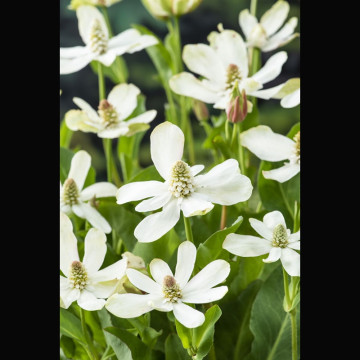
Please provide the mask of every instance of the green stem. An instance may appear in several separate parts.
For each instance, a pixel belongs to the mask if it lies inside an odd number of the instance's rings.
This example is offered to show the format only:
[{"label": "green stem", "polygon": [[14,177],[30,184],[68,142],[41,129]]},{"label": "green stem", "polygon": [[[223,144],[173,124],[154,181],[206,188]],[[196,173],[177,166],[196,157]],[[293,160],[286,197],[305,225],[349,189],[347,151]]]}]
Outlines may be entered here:
[{"label": "green stem", "polygon": [[216,355],[214,346],[213,344],[209,352],[208,357],[209,360],[216,360]]},{"label": "green stem", "polygon": [[188,218],[183,215],[184,223],[185,227],[186,239],[191,242],[194,243],[193,238],[193,236],[190,222],[189,218]]},{"label": "green stem", "polygon": [[244,153],[244,149],[242,145],[241,144],[240,138],[241,128],[241,123],[239,123],[239,125],[237,129],[238,143],[239,163],[240,162],[241,173],[244,175],[246,175],[246,170]]},{"label": "green stem", "polygon": [[289,292],[289,288],[288,275],[284,268],[282,268],[283,272],[284,288],[286,303],[288,307],[289,309],[291,305],[290,295]]},{"label": "green stem", "polygon": [[292,360],[297,360],[297,335],[296,316],[296,309],[294,309],[290,312],[291,320],[292,339]]},{"label": "green stem", "polygon": [[178,62],[177,63],[177,71],[178,73],[183,71],[183,67],[181,53],[181,38],[180,33],[179,18],[178,16],[174,16],[174,28],[173,28],[176,39],[176,49]]},{"label": "green stem", "polygon": [[73,131],[68,128],[64,119],[61,123],[60,130],[60,146],[65,148],[69,148],[69,147],[73,133]]},{"label": "green stem", "polygon": [[88,350],[90,351],[87,351],[91,359],[92,360],[98,360],[98,357],[94,346],[92,342],[86,327],[85,315],[85,311],[84,309],[80,307],[80,315],[82,330],[86,340],[88,346]]},{"label": "green stem", "polygon": [[106,98],[105,80],[104,77],[102,65],[99,61],[98,63],[98,77],[99,95],[99,102],[104,99]]},{"label": "green stem", "polygon": [[262,201],[259,201],[259,202],[256,209],[256,213],[260,212],[262,205]]},{"label": "green stem", "polygon": [[109,34],[109,38],[113,37],[113,35],[112,31],[109,17],[108,13],[107,8],[106,6],[102,6],[101,8],[102,10],[106,25],[107,25],[108,30]]},{"label": "green stem", "polygon": [[221,218],[220,226],[220,230],[222,230],[226,227],[227,211],[227,206],[223,205],[222,207]]},{"label": "green stem", "polygon": [[110,182],[112,182],[112,139],[103,138],[103,144],[106,160],[107,177],[107,181]]},{"label": "green stem", "polygon": [[128,180],[128,175],[126,165],[125,155],[124,153],[120,153],[119,156],[123,178],[124,183],[126,183]]},{"label": "green stem", "polygon": [[282,184],[278,182],[279,188],[285,204],[287,209],[291,216],[294,221],[294,215],[292,210],[289,204],[283,189]]},{"label": "green stem", "polygon": [[230,144],[231,148],[232,148],[235,142],[237,133],[238,133],[238,125],[239,124],[235,123],[233,125],[232,137],[231,142],[231,146]]},{"label": "green stem", "polygon": [[111,346],[109,345],[108,345],[100,360],[104,360],[109,358],[108,357],[109,354],[112,350]]},{"label": "green stem", "polygon": [[256,16],[257,4],[257,0],[251,0],[250,7],[250,13],[251,15]]}]

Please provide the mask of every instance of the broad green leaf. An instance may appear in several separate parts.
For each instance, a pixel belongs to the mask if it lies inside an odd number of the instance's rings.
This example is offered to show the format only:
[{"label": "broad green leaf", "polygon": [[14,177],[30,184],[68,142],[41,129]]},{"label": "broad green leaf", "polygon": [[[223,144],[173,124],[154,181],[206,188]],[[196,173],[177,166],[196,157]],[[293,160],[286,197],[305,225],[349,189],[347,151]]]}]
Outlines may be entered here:
[{"label": "broad green leaf", "polygon": [[60,346],[63,351],[65,356],[68,358],[72,358],[73,357],[75,352],[75,347],[76,349],[74,342],[70,337],[63,335],[62,335],[60,339]]},{"label": "broad green leaf", "polygon": [[129,181],[129,182],[146,181],[154,180],[164,182],[164,180],[160,175],[156,169],[154,165],[152,165],[144,169],[137,174],[132,178]]},{"label": "broad green leaf", "polygon": [[66,119],[62,120],[60,127],[60,146],[66,148],[68,148],[71,140],[72,134],[73,136],[73,131],[68,128],[66,124],[65,120]]},{"label": "broad green leaf", "polygon": [[[102,64],[101,65],[104,76],[109,78],[115,85],[120,83],[124,83],[127,82],[128,76],[128,72],[125,60],[120,56],[117,56],[114,62],[108,67],[107,67]],[[98,74],[98,70],[99,62],[94,60],[90,64],[91,67],[95,74]]]},{"label": "broad green leaf", "polygon": [[193,330],[193,329],[188,328],[183,325],[176,319],[175,318],[175,322],[177,334],[181,341],[182,345],[184,349],[188,349],[192,346]]},{"label": "broad green leaf", "polygon": [[137,317],[139,318],[134,318],[128,319],[129,323],[135,327],[138,331],[140,335],[142,340],[148,347],[153,348],[157,341],[158,337],[162,335],[162,330],[158,331],[150,327],[149,326],[150,314],[148,313],[143,316]]},{"label": "broad green leaf", "polygon": [[60,308],[60,333],[71,338],[76,340],[82,343],[86,343],[86,340],[82,331],[81,322],[79,318],[78,318],[73,314],[67,310],[62,308]]},{"label": "broad green leaf", "polygon": [[106,348],[106,342],[103,331],[101,329],[101,324],[98,315],[96,311],[85,311],[85,321],[91,332],[92,339],[99,344],[104,348]]},{"label": "broad green leaf", "polygon": [[191,358],[183,347],[181,342],[179,338],[176,334],[169,334],[165,342],[165,360],[190,360]]}]

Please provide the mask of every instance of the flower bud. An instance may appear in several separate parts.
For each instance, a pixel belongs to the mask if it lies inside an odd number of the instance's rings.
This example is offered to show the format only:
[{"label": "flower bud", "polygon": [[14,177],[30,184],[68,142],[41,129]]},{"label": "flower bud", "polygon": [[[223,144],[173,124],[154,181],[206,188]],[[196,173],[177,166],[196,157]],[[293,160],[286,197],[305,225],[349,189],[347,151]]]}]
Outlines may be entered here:
[{"label": "flower bud", "polygon": [[194,99],[193,104],[193,110],[196,117],[198,121],[204,121],[208,120],[209,116],[209,112],[207,107],[205,103],[199,100]]},{"label": "flower bud", "polygon": [[85,5],[100,6],[106,6],[108,7],[118,2],[123,1],[121,0],[71,0],[70,4],[68,8],[72,10],[76,10],[79,6]]},{"label": "flower bud", "polygon": [[236,96],[232,98],[228,106],[226,111],[228,120],[233,123],[243,122],[247,115],[248,110],[247,107],[247,99],[246,95],[245,90],[242,90],[241,94]]}]

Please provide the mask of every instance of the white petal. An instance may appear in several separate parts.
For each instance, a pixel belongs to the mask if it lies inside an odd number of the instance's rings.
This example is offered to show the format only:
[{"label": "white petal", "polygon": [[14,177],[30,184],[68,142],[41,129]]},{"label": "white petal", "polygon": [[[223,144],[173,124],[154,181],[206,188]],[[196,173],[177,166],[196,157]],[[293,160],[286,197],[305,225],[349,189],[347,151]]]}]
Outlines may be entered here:
[{"label": "white petal", "polygon": [[288,239],[290,243],[293,242],[300,240],[300,230],[298,231],[297,232],[290,235]]},{"label": "white petal", "polygon": [[274,34],[282,25],[287,18],[290,6],[286,1],[279,0],[267,11],[263,15],[260,20],[260,23],[264,28],[268,36]]},{"label": "white petal", "polygon": [[266,214],[263,219],[264,224],[272,231],[273,231],[276,226],[280,224],[284,226],[286,230],[286,225],[285,220],[281,212],[277,211],[273,211],[271,212]]},{"label": "white petal", "polygon": [[157,195],[152,198],[145,200],[144,200],[135,207],[135,210],[139,212],[143,212],[152,211],[156,210],[162,207],[167,203],[169,202],[172,196],[172,195],[169,191],[163,193],[159,195]]},{"label": "white petal", "polygon": [[222,85],[225,81],[226,77],[226,71],[224,66],[214,49],[207,45],[203,44],[197,44],[195,45],[185,45],[183,51],[183,59],[188,68],[193,72],[200,75],[212,80],[217,83]]},{"label": "white petal", "polygon": [[189,241],[185,241],[179,245],[177,255],[177,263],[175,271],[175,278],[181,289],[185,286],[189,279],[191,275],[194,268],[196,257],[196,248],[194,244]]},{"label": "white petal", "polygon": [[71,264],[74,261],[79,261],[79,258],[77,246],[77,240],[73,232],[73,228],[70,218],[62,212],[60,212],[60,268],[64,275],[68,277]]},{"label": "white petal", "polygon": [[130,47],[126,52],[131,54],[135,52],[140,51],[145,48],[158,44],[158,40],[155,37],[151,35],[141,35],[133,46]]},{"label": "white petal", "polygon": [[153,278],[158,284],[163,285],[163,281],[165,276],[172,276],[173,278],[173,274],[170,268],[166,262],[161,259],[156,258],[151,261],[149,266],[150,268],[150,272]]},{"label": "white petal", "polygon": [[262,222],[256,219],[252,218],[250,218],[249,221],[254,230],[260,235],[267,240],[271,241],[272,240],[273,232]]},{"label": "white petal", "polygon": [[294,276],[300,276],[300,256],[297,252],[293,250],[288,248],[283,248],[282,251],[281,257],[280,259],[284,268],[289,275]]},{"label": "white petal", "polygon": [[176,319],[183,325],[188,328],[194,328],[199,326],[203,324],[205,320],[205,317],[203,313],[189,306],[182,303],[174,303],[173,308],[173,312]]},{"label": "white petal", "polygon": [[72,207],[73,211],[80,217],[85,218],[93,227],[103,231],[103,232],[107,234],[111,232],[111,227],[105,218],[94,208],[88,204],[86,203],[81,203]]},{"label": "white petal", "polygon": [[180,205],[181,210],[182,210],[185,217],[189,217],[199,215],[204,215],[206,214],[213,209],[214,205],[210,202],[203,199],[198,195],[197,196],[196,192],[194,193],[188,197],[183,199]]},{"label": "white petal", "polygon": [[87,53],[87,54],[80,57],[72,58],[73,59],[60,58],[60,75],[70,74],[78,71],[82,69],[87,65],[94,59],[96,55],[92,53]]},{"label": "white petal", "polygon": [[91,228],[88,232],[85,238],[84,243],[84,254],[83,263],[88,273],[92,274],[98,271],[102,264],[104,260],[106,253],[107,249],[106,242],[106,235],[100,230],[95,228]]},{"label": "white petal", "polygon": [[187,283],[183,289],[183,293],[184,295],[203,290],[207,290],[217,285],[222,282],[226,279],[230,272],[230,264],[223,260],[220,259],[213,261],[206,266],[198,273]]},{"label": "white petal", "polygon": [[114,279],[112,280],[108,280],[108,281],[92,283],[86,286],[86,290],[92,293],[96,298],[100,298],[104,299],[107,298],[112,295],[115,291],[119,283],[119,279]]},{"label": "white petal", "polygon": [[73,100],[74,103],[82,110],[86,113],[90,120],[91,121],[97,124],[100,124],[102,120],[100,118],[98,114],[87,102],[80,98],[76,97],[74,97]]},{"label": "white petal", "polygon": [[115,197],[116,194],[118,189],[114,184],[107,182],[100,182],[91,185],[86,188],[81,192],[80,197],[82,201],[86,201],[89,200],[95,196],[96,198],[107,197]]},{"label": "white petal", "polygon": [[289,138],[283,135],[275,133],[268,126],[260,125],[248,130],[240,134],[241,145],[247,148],[262,160],[270,161],[274,162],[289,159],[295,153],[295,142]]},{"label": "white petal", "polygon": [[282,89],[286,83],[283,83],[274,87],[263,90],[251,91],[247,92],[247,95],[256,97],[258,98],[267,100],[271,98],[276,98],[276,96]]},{"label": "white petal", "polygon": [[210,104],[216,103],[220,99],[220,94],[212,88],[208,86],[206,82],[198,80],[195,76],[187,72],[183,72],[170,78],[169,83],[171,89],[177,94],[178,94],[194,98]]},{"label": "white petal", "polygon": [[271,244],[268,240],[262,239],[258,237],[248,235],[230,234],[225,238],[222,247],[231,253],[238,256],[247,257],[251,257],[263,255],[270,252],[271,248],[272,248]]},{"label": "white petal", "polygon": [[77,186],[79,191],[81,191],[83,187],[86,178],[91,165],[91,158],[89,154],[85,151],[84,150],[80,150],[74,155],[71,161],[70,172],[69,170],[68,178],[74,180]]},{"label": "white petal", "polygon": [[109,281],[115,279],[121,279],[125,274],[125,273],[127,266],[127,260],[125,259],[121,259],[109,266],[100,270],[91,276],[91,280],[94,282],[104,282]]},{"label": "white petal", "polygon": [[117,204],[123,204],[132,201],[137,201],[146,198],[163,194],[168,192],[167,187],[164,183],[157,181],[143,181],[139,182],[135,182],[124,185],[119,188],[116,195],[117,200]]},{"label": "white petal", "polygon": [[245,201],[249,199],[251,195],[253,187],[249,178],[241,174],[240,173],[238,162],[234,159],[229,159],[214,167],[205,175],[198,175],[195,179],[196,190],[194,191],[198,194],[201,194],[210,202],[222,205],[232,205],[242,201]]},{"label": "white petal", "polygon": [[105,129],[98,132],[98,136],[101,138],[106,138],[111,139],[118,138],[118,137],[126,134],[129,130],[127,126],[123,126],[125,125],[122,123],[118,123],[106,128]]},{"label": "white petal", "polygon": [[155,110],[149,110],[133,118],[132,119],[125,122],[126,125],[129,126],[133,124],[145,124],[149,123],[156,117],[157,113],[157,111]]},{"label": "white petal", "polygon": [[280,258],[282,250],[280,247],[273,247],[270,251],[268,257],[265,259],[263,259],[263,262],[267,263],[271,263],[276,261]]},{"label": "white petal", "polygon": [[183,154],[184,144],[184,135],[181,129],[177,126],[167,121],[166,121],[155,127],[150,136],[151,150],[151,157],[156,168],[159,173],[165,180],[169,178],[172,167],[176,161],[181,160]]},{"label": "white petal", "polygon": [[115,108],[119,115],[121,120],[127,118],[135,109],[137,105],[137,97],[140,93],[139,88],[132,84],[127,84],[123,83],[125,84],[120,84],[115,86],[111,91],[108,96],[108,100]]},{"label": "white petal", "polygon": [[300,241],[294,241],[296,242],[289,243],[288,246],[290,248],[296,250],[300,250]]},{"label": "white petal", "polygon": [[300,105],[300,89],[297,89],[292,93],[286,96],[282,99],[280,103],[282,107],[287,108],[291,108],[297,106],[299,103]]},{"label": "white petal", "polygon": [[190,168],[190,172],[192,176],[195,176],[203,170],[205,166],[203,165],[195,165]]},{"label": "white petal", "polygon": [[74,46],[76,47],[60,48],[60,58],[63,59],[69,59],[81,57],[85,55],[89,54],[89,49],[85,46]]},{"label": "white petal", "polygon": [[228,291],[228,287],[226,286],[219,286],[221,287],[211,288],[213,289],[204,290],[197,292],[193,292],[186,295],[183,295],[182,301],[187,303],[196,304],[204,304],[219,300],[225,296],[225,295]]},{"label": "white petal", "polygon": [[296,175],[300,172],[300,164],[285,164],[285,165],[279,168],[273,170],[265,171],[261,172],[266,179],[270,179],[275,180],[281,183],[288,181],[290,179]]},{"label": "white petal", "polygon": [[80,290],[75,288],[70,288],[66,289],[60,289],[60,298],[62,299],[65,310],[66,309],[70,306],[72,302],[77,301],[80,296]]},{"label": "white petal", "polygon": [[131,283],[135,286],[141,290],[145,292],[162,296],[162,287],[148,276],[134,269],[127,269],[126,273]]},{"label": "white petal", "polygon": [[249,37],[251,32],[253,29],[258,23],[256,17],[251,14],[250,13],[248,9],[244,9],[246,10],[241,11],[239,15],[239,23],[247,39]]},{"label": "white petal", "polygon": [[281,72],[283,64],[285,63],[288,57],[286,51],[282,51],[277,53],[270,57],[262,68],[252,76],[252,79],[263,84],[264,84],[276,78]]},{"label": "white petal", "polygon": [[104,306],[105,304],[105,300],[103,299],[97,299],[94,294],[84,289],[85,290],[82,290],[79,298],[77,301],[78,305],[82,308],[89,311],[101,310]]},{"label": "white petal", "polygon": [[105,53],[100,55],[97,55],[95,59],[103,64],[104,66],[109,67],[115,61],[117,54],[113,51],[109,50]]},{"label": "white petal", "polygon": [[137,42],[140,36],[141,35],[139,31],[135,29],[128,29],[124,31],[115,36],[110,39],[109,38],[108,47],[109,49],[113,49],[121,47],[127,47],[127,48]]}]

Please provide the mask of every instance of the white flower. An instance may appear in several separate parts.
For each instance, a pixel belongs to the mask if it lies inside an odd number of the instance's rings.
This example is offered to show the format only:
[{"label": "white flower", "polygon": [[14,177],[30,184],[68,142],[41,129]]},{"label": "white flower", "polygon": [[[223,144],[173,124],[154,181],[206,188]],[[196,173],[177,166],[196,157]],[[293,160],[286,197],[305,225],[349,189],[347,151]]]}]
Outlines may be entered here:
[{"label": "white flower", "polygon": [[274,262],[280,259],[283,266],[287,273],[292,276],[300,276],[300,255],[295,250],[300,250],[300,230],[292,235],[286,225],[283,215],[278,211],[274,211],[264,215],[263,222],[250,217],[249,222],[255,231],[262,236],[262,238],[248,235],[229,234],[225,239],[222,247],[234,255],[245,257],[253,257],[268,254],[270,255],[262,261],[267,263]]},{"label": "white flower", "polygon": [[180,16],[188,13],[196,9],[202,0],[142,0],[142,2],[147,9],[152,15],[156,17],[164,20],[173,15]]},{"label": "white flower", "polygon": [[255,16],[251,15],[247,9],[240,12],[239,17],[239,22],[247,40],[247,46],[260,48],[264,53],[275,49],[288,43],[298,36],[299,36],[299,33],[294,33],[294,29],[296,28],[298,21],[297,17],[292,17],[282,28],[280,31],[278,31],[283,24],[288,15],[290,7],[286,1],[279,0],[267,11],[264,13],[259,22]]},{"label": "white flower", "polygon": [[294,137],[294,141],[283,135],[274,133],[268,126],[260,125],[247,130],[240,134],[241,145],[247,148],[262,160],[273,162],[288,160],[282,167],[268,171],[263,171],[263,176],[268,179],[272,179],[282,183],[290,179],[300,172],[300,130]]},{"label": "white flower", "polygon": [[111,233],[111,228],[107,221],[95,208],[90,205],[87,201],[102,197],[111,197],[116,195],[117,187],[109,182],[101,182],[93,184],[84,189],[83,188],[84,183],[91,165],[91,157],[86,151],[82,150],[76,153],[72,159],[69,174],[62,187],[61,181],[60,183],[60,210],[67,214],[74,213],[78,216],[87,220],[92,226],[101,230],[106,233]]},{"label": "white flower", "polygon": [[74,10],[76,10],[79,6],[86,5],[100,6],[104,6],[108,7],[114,4],[123,1],[121,0],[71,0],[70,4],[68,8]]},{"label": "white flower", "polygon": [[111,265],[101,270],[99,270],[104,260],[107,249],[106,242],[106,235],[100,230],[92,228],[88,232],[84,241],[84,258],[80,263],[77,245],[77,240],[73,232],[72,224],[70,220],[64,213],[60,212],[60,268],[65,277],[60,275],[60,302],[63,308],[68,308],[72,302],[76,301],[80,307],[86,310],[100,310],[105,304],[105,299],[111,295],[116,287],[119,279],[125,274],[127,259],[122,259]]},{"label": "white flower", "polygon": [[204,169],[204,165],[196,165],[191,167],[181,160],[184,146],[184,135],[180,128],[169,122],[164,122],[156,127],[150,136],[151,148],[151,157],[157,170],[166,182],[154,181],[146,181],[130,183],[120,187],[116,195],[118,204],[150,198],[139,203],[134,210],[141,212],[146,212],[163,208],[163,210],[148,216],[137,225],[134,232],[135,237],[141,242],[151,242],[157,240],[175,226],[180,217],[180,209],[185,217],[207,214],[214,207],[213,203],[224,205],[232,205],[249,199],[253,189],[250,179],[240,173],[238,162],[232,158],[214,167],[205,175],[196,175]]},{"label": "white flower", "polygon": [[216,260],[210,263],[197,274],[189,281],[191,275],[194,267],[196,256],[196,246],[187,240],[179,246],[177,256],[177,263],[174,275],[166,262],[160,259],[153,259],[150,264],[150,271],[154,280],[138,271],[133,269],[128,269],[126,272],[131,283],[141,290],[148,293],[144,295],[130,294],[113,294],[107,301],[105,305],[106,309],[113,314],[119,317],[126,318],[133,318],[141,315],[154,309],[165,312],[173,311],[175,317],[180,323],[189,328],[197,327],[203,324],[205,317],[203,313],[185,304],[185,303],[196,304],[203,304],[219,300],[229,291],[227,286],[212,288],[225,280],[229,274],[230,270],[230,266],[225,260]]},{"label": "white flower", "polygon": [[[193,75],[187,72],[183,72],[172,77],[169,81],[170,86],[173,91],[178,94],[191,97],[202,101],[208,103],[214,104],[214,108],[221,109],[226,109],[230,101],[233,88],[237,84],[240,94],[244,89],[247,96],[252,96],[263,99],[270,99],[281,90],[284,84],[263,90],[263,85],[273,80],[281,73],[282,67],[287,59],[287,53],[283,51],[277,53],[270,57],[263,67],[249,78],[248,54],[246,46],[242,38],[237,32],[230,30],[223,30],[219,33],[213,31],[208,38],[210,45],[200,44],[184,46],[183,55],[184,62],[191,71],[204,77],[201,81]],[[248,101],[249,113],[252,108],[252,104]]]},{"label": "white flower", "polygon": [[280,103],[282,107],[287,108],[291,108],[296,106],[300,104],[300,78],[292,78],[287,81],[277,94],[276,94],[272,97],[276,99],[281,99]]},{"label": "white flower", "polygon": [[79,46],[68,48],[60,48],[60,74],[68,74],[73,73],[83,68],[93,60],[97,60],[106,66],[110,66],[118,55],[126,53],[133,53],[141,50],[147,47],[158,43],[158,41],[154,36],[146,35],[141,35],[140,32],[134,29],[129,29],[109,39],[109,33],[103,16],[97,8],[89,5],[85,5],[77,8],[76,12],[78,19],[79,32],[86,46]]},{"label": "white flower", "polygon": [[66,125],[72,130],[80,130],[86,132],[93,132],[102,138],[117,138],[123,135],[131,135],[138,131],[143,129],[144,124],[150,123],[155,117],[157,113],[156,110],[150,110],[127,121],[125,121],[133,112],[137,106],[137,97],[141,92],[135,85],[123,83],[115,86],[110,92],[107,99],[101,100],[97,112],[85,101],[77,97],[73,98],[74,103],[80,107],[83,111],[75,110],[70,110],[65,117]]}]

